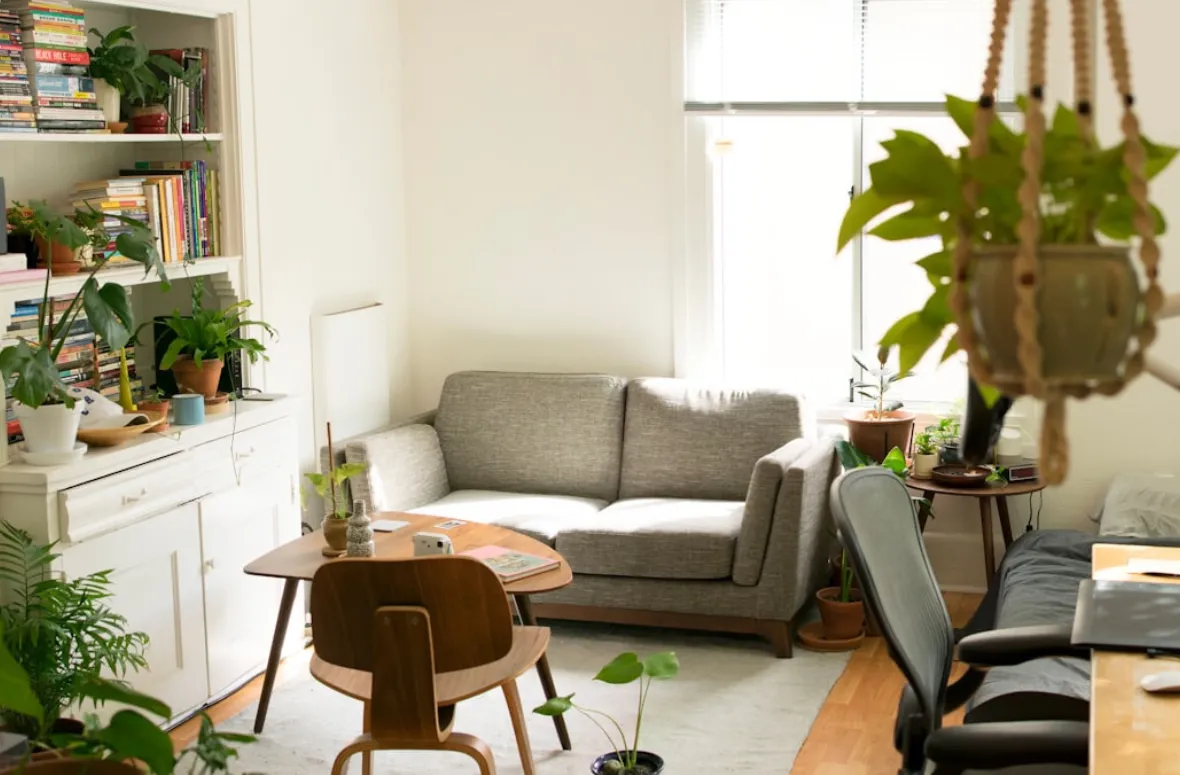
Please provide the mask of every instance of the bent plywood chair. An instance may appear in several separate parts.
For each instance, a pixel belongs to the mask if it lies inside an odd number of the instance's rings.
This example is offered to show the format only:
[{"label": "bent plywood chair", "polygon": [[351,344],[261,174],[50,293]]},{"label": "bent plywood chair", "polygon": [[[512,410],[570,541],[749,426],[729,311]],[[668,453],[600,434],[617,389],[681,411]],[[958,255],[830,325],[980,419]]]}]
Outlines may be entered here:
[{"label": "bent plywood chair", "polygon": [[345,775],[350,757],[361,753],[363,775],[370,775],[373,750],[438,750],[464,753],[479,762],[482,775],[495,775],[495,764],[487,743],[473,736],[452,731],[456,703],[500,686],[506,698],[525,774],[534,775],[534,764],[515,678],[536,665],[548,646],[549,628],[513,625],[507,596],[497,575],[478,560],[451,556],[399,560],[339,559],[321,566],[312,583],[311,604],[314,649],[310,673],[323,684],[364,702],[363,732],[338,753],[332,775]]}]

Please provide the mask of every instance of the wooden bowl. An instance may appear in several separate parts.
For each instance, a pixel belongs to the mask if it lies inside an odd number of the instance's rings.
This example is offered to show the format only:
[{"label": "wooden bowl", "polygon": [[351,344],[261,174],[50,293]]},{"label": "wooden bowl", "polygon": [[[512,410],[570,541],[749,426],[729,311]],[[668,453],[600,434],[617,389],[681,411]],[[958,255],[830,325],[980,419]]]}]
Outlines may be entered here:
[{"label": "wooden bowl", "polygon": [[150,420],[145,423],[115,428],[93,429],[78,428],[77,439],[91,446],[108,447],[118,446],[141,434],[154,428],[164,422],[166,417],[163,413],[145,411],[133,413],[146,415]]},{"label": "wooden bowl", "polygon": [[968,488],[983,486],[990,472],[987,468],[977,467],[971,467],[961,463],[936,466],[932,471],[932,477],[935,482],[946,486]]}]

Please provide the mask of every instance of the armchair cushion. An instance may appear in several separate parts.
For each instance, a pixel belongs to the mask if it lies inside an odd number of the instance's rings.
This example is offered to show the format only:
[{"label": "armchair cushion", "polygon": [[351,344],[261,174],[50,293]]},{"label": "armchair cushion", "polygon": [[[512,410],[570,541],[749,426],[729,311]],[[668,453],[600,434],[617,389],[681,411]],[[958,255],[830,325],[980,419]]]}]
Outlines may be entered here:
[{"label": "armchair cushion", "polygon": [[800,399],[791,394],[774,390],[739,390],[712,388],[677,379],[648,378],[632,380],[628,385],[619,498],[665,497],[735,501],[745,498],[756,461],[791,440],[805,435]]},{"label": "armchair cushion", "polygon": [[410,510],[410,512],[494,525],[512,529],[552,546],[558,533],[573,522],[595,516],[607,505],[605,501],[578,497],[471,490],[453,492],[438,500]]},{"label": "armchair cushion", "polygon": [[433,427],[423,424],[413,424],[370,435],[348,443],[344,452],[347,462],[366,464],[366,471],[349,480],[353,498],[363,500],[371,511],[407,510],[439,499],[447,494],[449,488],[439,440]]},{"label": "armchair cushion", "polygon": [[668,579],[728,579],[732,576],[734,549],[742,518],[743,502],[664,498],[644,498],[618,501],[597,514],[580,520],[559,532],[555,547],[567,559],[574,573]]},{"label": "armchair cushion", "polygon": [[451,487],[456,490],[482,490],[567,495],[606,500],[617,498],[622,437],[625,379],[602,375],[462,372],[450,375],[444,383],[435,422]]}]

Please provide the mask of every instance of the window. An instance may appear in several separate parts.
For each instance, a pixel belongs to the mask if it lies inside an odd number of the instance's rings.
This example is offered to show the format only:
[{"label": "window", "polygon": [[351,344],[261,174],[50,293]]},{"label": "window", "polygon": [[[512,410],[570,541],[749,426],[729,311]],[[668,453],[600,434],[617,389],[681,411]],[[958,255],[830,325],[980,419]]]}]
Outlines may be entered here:
[{"label": "window", "polygon": [[[930,290],[913,261],[939,249],[937,240],[889,243],[870,236],[859,239],[838,258],[833,254],[838,227],[851,195],[870,184],[868,166],[884,154],[878,143],[902,128],[922,132],[951,152],[966,142],[942,110],[946,93],[974,97],[979,89],[990,30],[993,0],[687,0],[686,114],[690,176],[690,212],[697,215],[703,281],[689,310],[705,321],[690,343],[699,370],[731,380],[792,387],[825,404],[849,399],[849,378],[860,378],[849,354],[854,350],[876,351],[875,344],[896,319],[922,306]],[[898,384],[894,396],[913,401],[952,401],[965,392],[966,363],[956,358],[939,368],[937,347],[909,380]],[[1008,55],[998,97],[1004,112],[1014,117],[1015,66]]]}]

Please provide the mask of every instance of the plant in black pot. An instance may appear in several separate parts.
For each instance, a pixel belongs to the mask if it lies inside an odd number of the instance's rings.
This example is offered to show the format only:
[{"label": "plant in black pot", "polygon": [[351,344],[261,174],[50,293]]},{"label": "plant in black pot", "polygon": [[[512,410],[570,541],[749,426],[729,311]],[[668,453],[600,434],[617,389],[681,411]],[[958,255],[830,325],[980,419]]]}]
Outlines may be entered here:
[{"label": "plant in black pot", "polygon": [[[671,679],[679,673],[679,662],[674,652],[660,652],[641,660],[635,653],[627,652],[618,656],[600,670],[594,680],[615,685],[639,683],[638,706],[634,733],[629,743],[622,726],[611,716],[603,712],[585,708],[573,702],[573,694],[554,698],[534,709],[535,713],[550,716],[561,715],[571,710],[579,712],[593,723],[607,738],[613,750],[595,759],[590,768],[592,775],[660,775],[665,763],[660,756],[639,749],[639,741],[645,706],[652,681]],[[609,724],[613,731],[609,730],[604,724]]]}]

